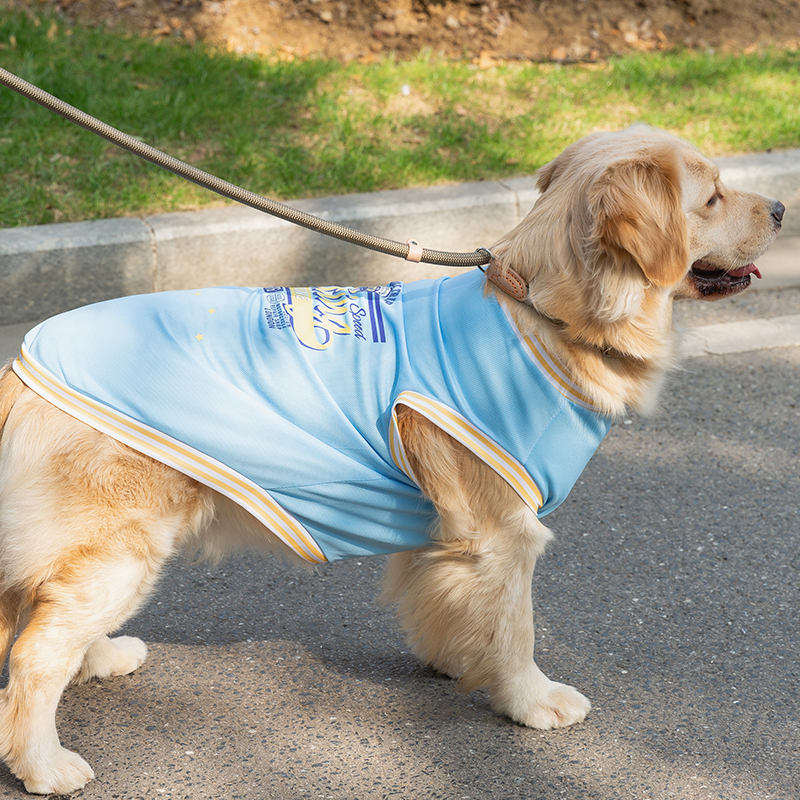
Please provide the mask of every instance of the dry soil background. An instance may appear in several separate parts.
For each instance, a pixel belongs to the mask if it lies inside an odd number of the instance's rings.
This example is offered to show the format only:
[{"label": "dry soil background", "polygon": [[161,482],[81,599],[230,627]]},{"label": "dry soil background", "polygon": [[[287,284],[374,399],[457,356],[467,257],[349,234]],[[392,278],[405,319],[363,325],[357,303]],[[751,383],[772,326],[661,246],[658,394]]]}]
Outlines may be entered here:
[{"label": "dry soil background", "polygon": [[745,51],[776,45],[800,48],[800,4],[795,0],[535,0],[360,0],[63,0],[0,0],[0,6],[56,7],[68,18],[112,25],[158,37],[181,36],[192,42],[202,39],[240,53],[272,53],[288,59],[315,54],[338,58],[368,60],[388,51],[404,58],[426,48],[443,55],[491,60],[515,58],[562,61],[602,59],[616,52],[682,47]]}]

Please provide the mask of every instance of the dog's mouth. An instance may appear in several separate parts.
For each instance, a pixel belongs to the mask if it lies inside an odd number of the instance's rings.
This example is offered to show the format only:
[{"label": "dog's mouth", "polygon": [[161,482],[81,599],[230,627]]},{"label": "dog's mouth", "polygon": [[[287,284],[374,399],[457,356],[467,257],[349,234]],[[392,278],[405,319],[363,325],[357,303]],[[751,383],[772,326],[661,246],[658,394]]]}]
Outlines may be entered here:
[{"label": "dog's mouth", "polygon": [[708,262],[700,260],[693,263],[687,277],[701,296],[705,298],[727,296],[745,290],[751,283],[751,275],[761,279],[761,273],[753,263],[731,270],[721,269]]}]

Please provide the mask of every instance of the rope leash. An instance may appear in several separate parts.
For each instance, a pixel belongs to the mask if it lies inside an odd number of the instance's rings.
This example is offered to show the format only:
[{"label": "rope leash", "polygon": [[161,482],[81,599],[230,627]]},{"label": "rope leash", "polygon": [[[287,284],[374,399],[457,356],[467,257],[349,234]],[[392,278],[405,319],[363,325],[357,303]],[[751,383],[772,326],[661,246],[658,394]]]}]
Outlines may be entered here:
[{"label": "rope leash", "polygon": [[412,238],[405,243],[370,235],[315,216],[241,188],[162,152],[66,103],[0,67],[0,83],[28,99],[98,135],[115,145],[200,186],[237,202],[317,232],[382,253],[412,261],[458,268],[480,266],[490,262],[491,256],[488,250],[482,249],[469,253],[456,253],[423,248]]}]

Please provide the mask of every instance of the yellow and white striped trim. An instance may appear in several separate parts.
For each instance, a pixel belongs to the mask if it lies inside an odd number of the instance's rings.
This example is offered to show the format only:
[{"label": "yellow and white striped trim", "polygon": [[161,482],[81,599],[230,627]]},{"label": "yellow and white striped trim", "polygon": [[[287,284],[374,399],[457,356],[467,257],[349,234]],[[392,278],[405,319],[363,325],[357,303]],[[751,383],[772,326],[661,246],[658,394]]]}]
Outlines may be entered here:
[{"label": "yellow and white striped trim", "polygon": [[593,411],[599,412],[600,410],[571,378],[555,356],[551,354],[535,336],[523,334],[517,326],[505,303],[501,301],[501,306],[524,349],[549,382],[565,397],[580,406]]},{"label": "yellow and white striped trim", "polygon": [[439,402],[412,391],[404,391],[395,400],[390,431],[390,445],[392,456],[398,468],[412,480],[418,483],[408,463],[397,426],[396,409],[398,405],[405,405],[420,413],[471,451],[501,476],[518,494],[525,503],[536,513],[543,504],[542,494],[523,465],[507,451],[486,435],[458,412]]},{"label": "yellow and white striped trim", "polygon": [[419,486],[419,481],[414,473],[406,454],[400,433],[397,417],[397,406],[401,401],[398,399],[392,409],[392,418],[389,430],[389,446],[391,455],[395,464],[415,485]]},{"label": "yellow and white striped trim", "polygon": [[14,371],[27,386],[54,405],[77,419],[146,455],[179,471],[228,497],[239,504],[279,537],[285,544],[302,558],[311,563],[322,563],[327,561],[323,552],[302,524],[274,500],[266,491],[250,480],[213,458],[171,437],[79,393],[64,384],[34,360],[23,345],[21,354],[13,364]]}]

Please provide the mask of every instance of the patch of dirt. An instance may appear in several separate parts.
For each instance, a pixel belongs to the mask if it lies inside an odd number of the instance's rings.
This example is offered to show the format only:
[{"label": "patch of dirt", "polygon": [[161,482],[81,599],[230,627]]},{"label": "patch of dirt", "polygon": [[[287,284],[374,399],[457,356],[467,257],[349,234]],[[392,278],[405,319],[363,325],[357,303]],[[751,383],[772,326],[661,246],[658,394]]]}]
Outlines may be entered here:
[{"label": "patch of dirt", "polygon": [[289,60],[313,55],[369,61],[389,52],[405,59],[425,49],[450,57],[468,57],[487,67],[502,58],[560,62],[600,60],[620,52],[660,50],[679,47],[748,53],[771,45],[800,49],[800,4],[795,0],[534,0],[274,0],[11,0],[11,4],[33,8],[51,5],[68,18],[96,24],[115,25],[156,37],[180,36],[193,43],[200,39],[233,52],[269,54]]}]

